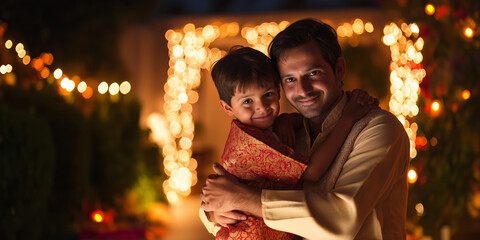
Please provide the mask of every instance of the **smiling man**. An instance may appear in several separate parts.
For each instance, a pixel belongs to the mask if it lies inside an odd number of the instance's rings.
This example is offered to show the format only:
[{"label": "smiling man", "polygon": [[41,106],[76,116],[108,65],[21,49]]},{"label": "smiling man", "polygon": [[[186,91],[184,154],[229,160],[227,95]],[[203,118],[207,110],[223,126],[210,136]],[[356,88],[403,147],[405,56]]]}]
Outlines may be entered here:
[{"label": "smiling man", "polygon": [[[406,174],[409,161],[409,143],[408,138],[400,122],[389,112],[381,110],[373,110],[358,122],[352,129],[336,159],[319,182],[305,182],[303,190],[267,190],[257,189],[240,183],[216,163],[213,168],[217,174],[209,177],[202,190],[202,208],[210,217],[208,221],[202,211],[203,222],[210,231],[214,232],[218,225],[232,224],[244,218],[244,214],[263,217],[265,223],[271,228],[296,234],[308,239],[405,239],[407,188]],[[270,46],[270,55],[276,65],[287,100],[301,114],[305,117],[304,128],[296,134],[296,151],[309,156],[325,139],[338,122],[347,99],[342,89],[342,83],[345,72],[345,61],[341,56],[341,51],[334,29],[325,23],[308,18],[294,23],[276,36]]]}]

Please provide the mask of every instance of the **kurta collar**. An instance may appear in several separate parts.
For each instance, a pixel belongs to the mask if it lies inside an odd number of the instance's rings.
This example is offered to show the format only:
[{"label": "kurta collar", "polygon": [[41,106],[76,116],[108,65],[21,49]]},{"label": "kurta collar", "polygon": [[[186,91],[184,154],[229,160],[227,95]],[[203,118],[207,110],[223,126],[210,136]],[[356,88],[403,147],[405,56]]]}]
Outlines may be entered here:
[{"label": "kurta collar", "polygon": [[324,141],[325,138],[331,131],[337,123],[342,115],[342,113],[347,101],[346,93],[343,93],[342,99],[338,102],[336,106],[332,109],[323,122],[321,128],[321,132],[317,136],[314,141],[312,145],[310,133],[311,133],[309,124],[306,118],[303,119],[307,138],[307,143],[309,147],[309,153],[311,153],[312,149],[315,149],[317,145]]}]

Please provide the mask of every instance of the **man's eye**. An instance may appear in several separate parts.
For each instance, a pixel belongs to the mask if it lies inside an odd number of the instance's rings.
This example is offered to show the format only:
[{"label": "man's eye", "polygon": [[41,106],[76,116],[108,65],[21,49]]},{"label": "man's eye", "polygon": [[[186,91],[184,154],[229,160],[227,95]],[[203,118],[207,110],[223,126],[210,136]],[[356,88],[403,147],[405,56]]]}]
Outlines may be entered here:
[{"label": "man's eye", "polygon": [[309,73],[310,76],[314,76],[319,74],[319,72],[320,71],[316,70]]},{"label": "man's eye", "polygon": [[294,81],[294,79],[292,78],[285,78],[283,81],[286,83],[290,83]]}]

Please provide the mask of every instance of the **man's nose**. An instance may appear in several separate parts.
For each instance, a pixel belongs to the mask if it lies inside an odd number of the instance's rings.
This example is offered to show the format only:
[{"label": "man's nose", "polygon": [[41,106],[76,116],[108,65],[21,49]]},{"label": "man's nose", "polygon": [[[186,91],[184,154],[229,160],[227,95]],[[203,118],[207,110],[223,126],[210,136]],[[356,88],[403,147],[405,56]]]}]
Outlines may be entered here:
[{"label": "man's nose", "polygon": [[306,95],[312,91],[313,89],[311,81],[308,79],[309,78],[305,76],[299,79],[300,82],[301,83],[297,84],[297,91],[299,95]]}]

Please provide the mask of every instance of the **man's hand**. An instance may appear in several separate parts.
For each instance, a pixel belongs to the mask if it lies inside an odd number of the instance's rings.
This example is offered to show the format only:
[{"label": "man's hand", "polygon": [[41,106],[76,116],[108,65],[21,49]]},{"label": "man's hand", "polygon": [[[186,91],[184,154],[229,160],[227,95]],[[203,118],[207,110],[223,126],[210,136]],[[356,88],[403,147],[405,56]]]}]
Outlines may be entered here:
[{"label": "man's hand", "polygon": [[246,215],[235,211],[232,211],[228,212],[206,212],[207,217],[210,221],[218,224],[224,227],[226,227],[229,225],[235,224],[240,221],[245,220],[247,219]]},{"label": "man's hand", "polygon": [[202,203],[201,207],[204,211],[209,212],[215,211],[216,212],[231,212],[235,210],[252,214],[261,218],[261,189],[252,188],[239,182],[234,176],[229,173],[218,163],[214,163],[213,168],[217,175],[212,175],[208,176],[206,183],[202,189],[201,200],[202,198]]}]

